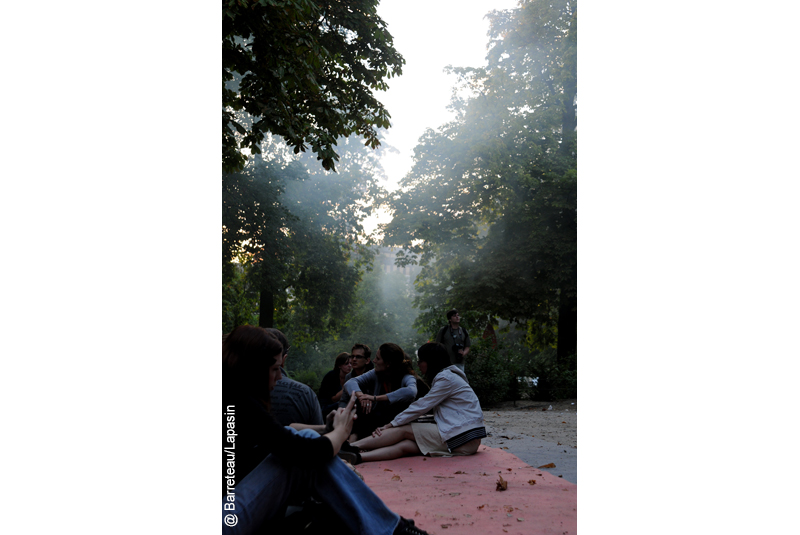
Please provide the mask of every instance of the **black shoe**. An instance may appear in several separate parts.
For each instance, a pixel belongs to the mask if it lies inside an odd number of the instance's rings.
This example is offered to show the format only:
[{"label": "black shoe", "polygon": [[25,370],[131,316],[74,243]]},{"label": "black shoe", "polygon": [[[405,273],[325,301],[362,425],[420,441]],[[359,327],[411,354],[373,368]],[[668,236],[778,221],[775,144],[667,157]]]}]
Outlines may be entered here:
[{"label": "black shoe", "polygon": [[414,520],[401,517],[398,525],[394,531],[394,535],[429,535],[428,533],[415,526]]},{"label": "black shoe", "polygon": [[340,447],[340,451],[344,451],[354,453],[360,453],[360,449],[351,445],[349,441],[345,441]]},{"label": "black shoe", "polygon": [[338,457],[348,462],[354,466],[360,464],[362,460],[360,453],[355,453],[341,449],[338,453]]}]

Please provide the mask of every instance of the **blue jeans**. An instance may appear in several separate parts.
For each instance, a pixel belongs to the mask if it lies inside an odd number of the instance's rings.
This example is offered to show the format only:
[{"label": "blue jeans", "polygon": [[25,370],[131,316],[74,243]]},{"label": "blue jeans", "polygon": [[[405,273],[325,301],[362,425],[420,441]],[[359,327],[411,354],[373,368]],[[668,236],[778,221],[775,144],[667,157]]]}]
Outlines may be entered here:
[{"label": "blue jeans", "polygon": [[[228,502],[223,496],[223,535],[242,535],[252,533],[271,520],[282,518],[291,499],[305,499],[310,493],[326,504],[338,515],[352,533],[363,535],[391,535],[399,523],[400,517],[389,509],[375,493],[338,458],[334,457],[321,467],[289,466],[283,463],[273,455],[269,455],[240,482],[235,489],[235,502]],[[297,431],[290,428],[295,434],[312,438],[319,436],[316,432],[309,430]],[[226,525],[226,515],[231,523],[231,515],[236,515],[237,522],[235,526]],[[234,509],[225,510],[224,505],[232,503]]]}]

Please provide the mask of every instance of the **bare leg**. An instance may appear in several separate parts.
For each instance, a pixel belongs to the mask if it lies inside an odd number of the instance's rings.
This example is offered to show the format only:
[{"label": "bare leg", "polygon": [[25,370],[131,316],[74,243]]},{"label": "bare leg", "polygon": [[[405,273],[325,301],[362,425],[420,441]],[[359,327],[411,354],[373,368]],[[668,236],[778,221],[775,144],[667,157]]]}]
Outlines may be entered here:
[{"label": "bare leg", "polygon": [[406,456],[420,455],[421,452],[415,441],[406,439],[392,445],[361,453],[361,457],[363,462],[386,460],[394,459]]},{"label": "bare leg", "polygon": [[365,450],[372,450],[389,446],[396,444],[404,440],[415,440],[414,434],[411,425],[404,425],[406,426],[392,427],[383,431],[380,436],[376,437],[369,436],[357,441],[351,443],[352,446]]}]

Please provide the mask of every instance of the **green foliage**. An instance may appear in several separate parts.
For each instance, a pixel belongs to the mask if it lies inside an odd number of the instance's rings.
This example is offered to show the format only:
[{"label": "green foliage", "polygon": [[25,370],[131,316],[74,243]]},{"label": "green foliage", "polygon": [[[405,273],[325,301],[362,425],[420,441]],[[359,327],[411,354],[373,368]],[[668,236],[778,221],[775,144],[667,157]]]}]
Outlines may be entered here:
[{"label": "green foliage", "polygon": [[438,322],[450,304],[475,315],[479,326],[500,319],[531,323],[530,348],[543,348],[555,342],[561,347],[574,347],[575,329],[564,322],[577,312],[577,179],[575,81],[576,8],[573,1],[521,1],[519,9],[492,13],[487,67],[451,69],[459,78],[451,106],[457,118],[437,130],[426,130],[415,150],[415,165],[401,184],[402,188],[386,198],[394,217],[385,228],[385,243],[402,247],[410,253],[399,255],[398,265],[419,264],[422,270],[415,283],[419,292],[415,305],[422,311],[417,326],[424,329]]},{"label": "green foliage", "polygon": [[488,339],[473,344],[465,360],[465,369],[470,385],[477,395],[482,407],[491,406],[508,399],[511,382],[515,377],[510,365],[510,360],[502,350],[494,349]]},{"label": "green foliage", "polygon": [[251,267],[243,257],[241,262],[230,266],[229,276],[223,285],[222,302],[223,333],[229,333],[238,325],[258,325],[258,292],[248,280],[247,274]]},{"label": "green foliage", "polygon": [[326,170],[333,170],[340,156],[334,149],[338,138],[358,133],[372,149],[379,145],[377,128],[389,128],[389,114],[373,93],[387,89],[387,80],[401,72],[404,59],[395,49],[385,23],[375,12],[379,0],[350,0],[346,2],[322,2],[314,0],[222,0],[222,150],[223,170],[227,173],[241,171],[247,159],[246,153],[259,154],[266,134],[271,133],[282,137],[295,153],[311,149]]},{"label": "green foliage", "polygon": [[[577,397],[577,385],[576,356],[572,355],[566,359],[559,360],[554,349],[550,348],[539,352],[531,352],[519,342],[504,340],[499,343],[497,348],[493,348],[489,339],[474,343],[470,352],[467,356],[465,367],[470,385],[476,393],[483,407],[489,407],[504,401],[513,401],[524,399],[547,401]],[[537,385],[532,387],[526,383],[525,378],[537,379]]]},{"label": "green foliage", "polygon": [[577,397],[577,362],[576,355],[571,355],[564,359],[558,359],[555,350],[550,349],[541,352],[530,358],[523,368],[525,375],[531,377],[538,377],[538,384],[531,394],[532,399],[546,401]]},{"label": "green foliage", "polygon": [[371,262],[373,254],[361,223],[371,212],[371,199],[382,192],[375,177],[383,173],[376,156],[354,140],[343,140],[342,167],[339,173],[311,172],[306,165],[314,161],[297,159],[287,154],[281,143],[271,140],[265,147],[266,158],[259,155],[252,159],[241,172],[223,175],[223,282],[228,285],[232,277],[231,262],[237,254],[246,258],[253,264],[247,273],[248,281],[260,292],[268,312],[275,312],[275,322],[260,320],[265,325],[302,324],[293,343],[302,343],[341,328],[350,312],[359,280]]},{"label": "green foliage", "polygon": [[318,391],[321,383],[322,377],[319,377],[316,372],[309,370],[300,370],[289,374],[291,378],[310,387],[314,392]]},{"label": "green foliage", "polygon": [[366,343],[375,352],[381,344],[389,342],[396,343],[411,356],[428,338],[414,329],[415,312],[412,306],[414,291],[411,276],[398,271],[385,272],[379,267],[365,273],[356,290],[353,309],[341,319],[339,330],[314,336],[308,335],[306,326],[299,316],[286,317],[286,322],[278,325],[291,341],[289,366],[290,370],[312,371],[321,377],[333,368],[335,356],[342,352],[349,352],[355,343]]}]

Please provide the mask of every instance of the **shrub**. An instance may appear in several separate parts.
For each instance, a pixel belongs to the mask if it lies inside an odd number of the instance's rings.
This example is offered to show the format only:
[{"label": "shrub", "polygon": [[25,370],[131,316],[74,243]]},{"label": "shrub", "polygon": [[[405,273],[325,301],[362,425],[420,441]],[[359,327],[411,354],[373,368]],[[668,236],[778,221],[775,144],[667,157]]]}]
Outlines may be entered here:
[{"label": "shrub", "polygon": [[315,372],[310,370],[301,370],[294,372],[290,372],[290,377],[295,380],[308,386],[316,393],[319,389],[321,381]]}]

